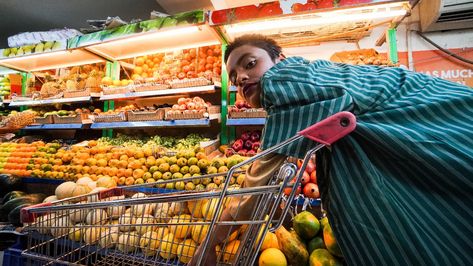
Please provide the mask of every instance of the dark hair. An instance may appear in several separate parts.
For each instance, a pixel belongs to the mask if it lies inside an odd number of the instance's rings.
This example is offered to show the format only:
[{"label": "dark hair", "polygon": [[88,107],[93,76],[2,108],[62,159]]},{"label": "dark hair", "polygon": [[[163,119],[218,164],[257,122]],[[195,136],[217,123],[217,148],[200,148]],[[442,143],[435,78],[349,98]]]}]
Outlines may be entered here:
[{"label": "dark hair", "polygon": [[260,34],[247,34],[237,38],[232,42],[228,46],[225,53],[224,60],[226,63],[229,56],[232,51],[237,48],[244,45],[249,45],[257,47],[265,50],[273,61],[279,57],[282,51],[281,47],[280,47],[276,41],[270,38]]}]

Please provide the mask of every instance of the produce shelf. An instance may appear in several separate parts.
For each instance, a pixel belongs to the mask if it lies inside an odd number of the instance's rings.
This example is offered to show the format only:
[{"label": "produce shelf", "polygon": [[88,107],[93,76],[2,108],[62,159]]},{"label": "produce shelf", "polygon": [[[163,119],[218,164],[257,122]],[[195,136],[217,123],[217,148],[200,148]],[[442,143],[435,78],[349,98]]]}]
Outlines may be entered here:
[{"label": "produce shelf", "polygon": [[41,125],[31,125],[24,128],[22,129],[29,130],[56,130],[75,129],[79,129],[88,128],[89,124],[45,124]]},{"label": "produce shelf", "polygon": [[109,100],[118,99],[135,98],[142,97],[159,96],[163,95],[182,94],[190,93],[207,92],[214,92],[216,87],[214,85],[204,86],[186,88],[172,89],[156,90],[152,91],[138,92],[132,92],[121,94],[102,95],[99,100]]},{"label": "produce shelf", "polygon": [[154,121],[127,122],[120,122],[98,123],[94,123],[91,125],[91,129],[100,129],[123,128],[132,128],[155,127],[205,127],[210,126],[210,121],[218,119],[221,114],[213,114],[207,119],[180,120],[162,121],[164,120]]},{"label": "produce shelf", "polygon": [[93,101],[92,100],[92,96],[85,96],[83,97],[66,98],[52,99],[39,100],[23,101],[12,101],[10,102],[10,106],[28,106],[47,105],[59,103],[83,102]]},{"label": "produce shelf", "polygon": [[265,125],[266,118],[244,118],[234,119],[228,118],[227,121],[226,125],[229,126],[239,126],[258,125]]},{"label": "produce shelf", "polygon": [[106,61],[102,58],[87,51],[79,49],[71,49],[67,50],[63,50],[39,53],[35,53],[28,55],[19,56],[10,58],[4,58],[0,59],[0,65],[12,69],[25,72],[29,72],[38,71],[61,68],[79,65],[90,64],[102,62]]}]

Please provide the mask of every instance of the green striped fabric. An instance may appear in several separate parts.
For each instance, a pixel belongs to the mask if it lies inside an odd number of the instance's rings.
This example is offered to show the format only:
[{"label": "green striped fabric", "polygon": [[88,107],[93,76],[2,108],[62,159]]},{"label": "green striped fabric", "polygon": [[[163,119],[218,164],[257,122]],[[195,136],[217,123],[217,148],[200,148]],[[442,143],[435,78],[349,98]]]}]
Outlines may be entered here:
[{"label": "green striped fabric", "polygon": [[[473,265],[473,90],[458,84],[398,68],[386,68],[370,66],[353,66],[322,61],[311,62],[298,57],[287,59],[270,69],[262,79],[262,104],[269,114],[263,136],[263,149],[272,146],[294,135],[300,130],[336,112],[351,111],[357,116],[357,128],[353,133],[334,144],[331,150],[323,149],[317,156],[317,172],[323,203],[345,258],[350,265]],[[302,157],[313,145],[312,141],[304,140],[280,150],[283,155]]]}]

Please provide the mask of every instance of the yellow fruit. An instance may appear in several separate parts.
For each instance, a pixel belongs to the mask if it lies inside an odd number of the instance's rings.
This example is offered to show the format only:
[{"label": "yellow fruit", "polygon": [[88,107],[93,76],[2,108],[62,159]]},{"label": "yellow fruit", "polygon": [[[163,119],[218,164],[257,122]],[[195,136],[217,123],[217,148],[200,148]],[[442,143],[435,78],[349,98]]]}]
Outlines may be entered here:
[{"label": "yellow fruit", "polygon": [[154,217],[148,214],[143,214],[143,216],[136,219],[136,225],[135,227],[138,234],[143,235],[147,232],[152,230],[153,228],[153,226],[146,224],[154,224],[155,222],[155,221]]},{"label": "yellow fruit", "polygon": [[185,238],[191,231],[191,229],[189,225],[179,225],[177,224],[183,223],[187,223],[191,222],[192,217],[190,215],[186,214],[181,214],[183,215],[175,216],[169,221],[168,226],[169,232],[175,236],[177,238]]},{"label": "yellow fruit", "polygon": [[203,218],[202,209],[203,206],[206,201],[207,200],[200,200],[196,201],[188,201],[187,203],[190,214],[195,218]]},{"label": "yellow fruit", "polygon": [[154,256],[159,248],[161,244],[161,242],[159,238],[158,237],[158,233],[157,233],[153,231],[149,231],[142,235],[140,242],[140,246],[145,256]]},{"label": "yellow fruit", "polygon": [[225,249],[223,256],[223,261],[226,263],[230,263],[234,260],[240,244],[240,242],[239,240],[235,240],[229,243],[228,243]]},{"label": "yellow fruit", "polygon": [[[216,213],[217,205],[219,201],[219,199],[215,198],[214,199],[206,201],[203,205],[202,208],[202,214],[205,219],[208,220],[212,219],[212,218]],[[218,216],[222,213],[223,209],[222,207]]]},{"label": "yellow fruit", "polygon": [[178,242],[177,240],[172,233],[170,233],[163,237],[160,248],[160,256],[166,259],[171,259],[175,258],[177,254]]},{"label": "yellow fruit", "polygon": [[122,234],[119,236],[117,244],[117,249],[125,253],[132,252],[134,251],[139,244],[139,235],[134,232],[129,232],[131,233]]},{"label": "yellow fruit", "polygon": [[194,240],[190,239],[186,239],[186,240],[180,243],[177,250],[177,254],[179,258],[179,260],[183,263],[187,263],[191,260],[195,253],[197,247],[197,243]]},{"label": "yellow fruit", "polygon": [[258,264],[260,266],[285,266],[287,265],[287,261],[283,253],[279,249],[275,248],[268,248],[261,253]]},{"label": "yellow fruit", "polygon": [[69,239],[74,240],[72,241],[77,241],[77,242],[81,240],[82,238],[81,229],[77,228],[71,228],[69,231]]},{"label": "yellow fruit", "polygon": [[192,230],[191,235],[193,240],[199,244],[203,242],[208,233],[209,229],[209,225],[197,225],[192,228]]},{"label": "yellow fruit", "polygon": [[279,249],[279,246],[277,237],[274,233],[270,232],[266,232],[268,233],[266,234],[261,247],[261,250],[265,250],[270,248],[274,248]]}]

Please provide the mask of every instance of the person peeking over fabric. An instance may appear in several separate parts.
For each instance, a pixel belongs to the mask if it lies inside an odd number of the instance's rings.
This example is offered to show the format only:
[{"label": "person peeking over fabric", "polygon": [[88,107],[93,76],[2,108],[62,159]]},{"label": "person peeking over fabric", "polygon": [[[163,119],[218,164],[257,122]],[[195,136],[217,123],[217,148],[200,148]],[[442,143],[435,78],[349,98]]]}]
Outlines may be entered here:
[{"label": "person peeking over fabric", "polygon": [[[324,207],[346,262],[350,265],[467,265],[473,263],[473,122],[473,90],[463,85],[399,68],[351,65],[320,60],[310,61],[300,57],[285,58],[279,45],[273,40],[261,35],[246,35],[236,39],[228,46],[225,61],[230,80],[238,89],[239,94],[254,107],[263,107],[268,114],[262,138],[263,150],[294,136],[297,132],[337,112],[350,111],[357,117],[357,127],[354,132],[332,145],[317,152],[317,178]],[[315,142],[305,139],[280,149],[278,153],[256,162],[248,169],[249,183],[245,182],[244,186],[257,186],[265,183],[271,171],[277,170],[287,156],[302,158],[308,150],[314,147]],[[209,249],[212,253],[219,240],[219,230],[229,230],[219,226]],[[205,265],[215,265],[215,254],[205,254]],[[220,220],[239,220],[227,209]]]}]

